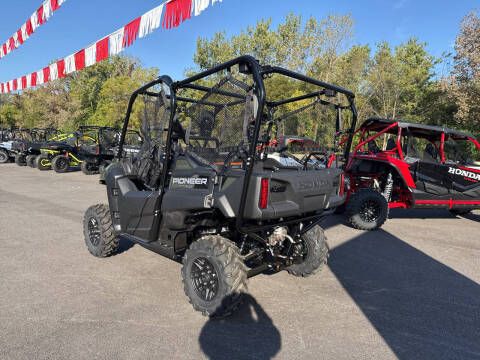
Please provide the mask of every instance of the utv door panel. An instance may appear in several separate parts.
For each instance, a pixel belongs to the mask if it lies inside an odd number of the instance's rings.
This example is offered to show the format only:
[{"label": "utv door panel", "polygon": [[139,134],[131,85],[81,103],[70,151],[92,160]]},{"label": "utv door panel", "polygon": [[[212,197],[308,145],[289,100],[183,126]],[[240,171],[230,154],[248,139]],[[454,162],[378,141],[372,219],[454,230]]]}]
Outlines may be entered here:
[{"label": "utv door panel", "polygon": [[[430,198],[433,196],[445,196],[449,194],[451,187],[451,182],[447,175],[448,169],[445,165],[420,161],[416,167],[416,179],[417,188],[421,190],[425,189],[426,197]],[[417,192],[418,197],[422,198],[423,196]]]},{"label": "utv door panel", "polygon": [[111,170],[107,177],[106,182],[110,190],[108,194],[111,212],[116,232],[131,234],[147,242],[156,241],[160,218],[159,214],[160,202],[160,191],[152,191],[140,190],[135,183],[135,177],[124,175],[121,166]]},{"label": "utv door panel", "polygon": [[479,199],[480,197],[480,173],[478,170],[465,167],[459,167],[455,165],[450,165],[448,168],[448,176],[452,184],[452,191],[454,200],[460,200],[472,198]]}]

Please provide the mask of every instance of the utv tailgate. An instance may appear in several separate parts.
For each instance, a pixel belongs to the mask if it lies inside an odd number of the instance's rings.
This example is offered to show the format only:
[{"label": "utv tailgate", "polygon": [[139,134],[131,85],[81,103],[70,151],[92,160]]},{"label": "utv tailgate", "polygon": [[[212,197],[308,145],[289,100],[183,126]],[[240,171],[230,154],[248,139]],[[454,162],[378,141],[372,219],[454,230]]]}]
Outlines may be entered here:
[{"label": "utv tailgate", "polygon": [[[245,219],[264,220],[284,218],[309,213],[318,212],[341,205],[344,201],[344,196],[339,194],[340,180],[343,171],[338,169],[306,170],[283,170],[275,172],[268,171],[252,173],[245,210]],[[266,199],[266,206],[261,209],[260,197],[266,195],[266,190],[262,188],[262,179],[268,179],[268,199]],[[242,187],[237,182],[236,186],[231,186],[223,191],[228,199],[235,199],[234,194],[228,194]],[[233,209],[237,208],[238,204],[230,204]],[[241,182],[241,178],[236,181]],[[267,184],[264,180],[263,185]]]}]

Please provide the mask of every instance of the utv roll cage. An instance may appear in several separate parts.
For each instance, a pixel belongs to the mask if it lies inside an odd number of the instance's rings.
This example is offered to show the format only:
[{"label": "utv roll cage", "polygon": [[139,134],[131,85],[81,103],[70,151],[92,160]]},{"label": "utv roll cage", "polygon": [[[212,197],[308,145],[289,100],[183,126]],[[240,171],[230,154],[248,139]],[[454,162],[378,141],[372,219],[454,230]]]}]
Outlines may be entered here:
[{"label": "utv roll cage", "polygon": [[49,140],[49,138],[59,134],[58,130],[52,127],[49,127],[45,128],[32,128],[31,131],[32,138],[33,142],[44,142],[48,140]]},{"label": "utv roll cage", "polygon": [[[323,82],[307,76],[276,66],[262,66],[254,57],[246,55],[237,58],[187,78],[181,81],[174,82],[169,76],[162,76],[136,90],[132,95],[129,102],[123,127],[117,157],[122,157],[125,138],[136,98],[141,95],[160,97],[161,95],[150,90],[157,85],[165,85],[168,89],[168,93],[163,95],[168,99],[170,112],[166,139],[162,171],[159,182],[159,187],[164,188],[167,182],[169,165],[172,157],[172,140],[185,137],[185,132],[182,128],[176,116],[176,111],[179,103],[207,105],[218,109],[232,107],[246,102],[248,95],[244,95],[234,92],[222,90],[217,87],[206,84],[205,78],[225,71],[230,75],[234,67],[238,67],[238,73],[251,76],[254,84],[248,85],[243,83],[237,85],[244,88],[245,92],[254,94],[258,102],[258,107],[252,121],[253,125],[245,163],[245,174],[238,215],[236,219],[236,227],[239,233],[256,237],[253,232],[271,228],[271,225],[255,225],[246,227],[244,216],[249,185],[257,155],[259,142],[266,143],[268,139],[259,140],[262,125],[268,126],[270,122],[274,121],[274,113],[279,106],[316,98],[321,103],[328,106],[333,106],[337,111],[336,128],[339,133],[342,129],[341,110],[349,110],[353,116],[350,128],[343,133],[353,134],[357,120],[357,112],[354,100],[355,96],[353,92],[338,86]],[[302,95],[283,99],[269,99],[266,92],[265,80],[275,75],[282,75],[290,79],[299,81],[305,85],[306,93]],[[207,94],[215,94],[231,98],[229,102],[216,103],[204,99],[178,95],[179,90],[189,90]],[[304,221],[310,221],[311,225],[304,228],[304,233],[320,221],[321,215],[314,215],[305,218],[281,221],[276,226],[290,225]],[[348,101],[347,105],[339,104],[319,97],[334,97],[338,94],[343,94]],[[353,136],[348,136],[345,157],[348,158],[348,150],[351,146]]]},{"label": "utv roll cage", "polygon": [[[396,153],[401,160],[404,160],[408,151],[408,144],[401,144],[402,136],[411,136],[423,138],[433,143],[438,140],[438,147],[436,150],[440,156],[440,162],[446,163],[445,148],[445,142],[450,138],[456,140],[470,140],[476,147],[480,151],[480,144],[473,135],[463,132],[445,127],[410,123],[403,121],[396,121],[380,118],[372,118],[365,121],[356,132],[360,137],[360,141],[353,151],[353,155],[359,152],[366,151],[365,146],[381,136],[385,134],[396,135],[393,139],[395,146],[387,147],[386,151]],[[371,131],[376,133],[370,136],[366,135]]]}]

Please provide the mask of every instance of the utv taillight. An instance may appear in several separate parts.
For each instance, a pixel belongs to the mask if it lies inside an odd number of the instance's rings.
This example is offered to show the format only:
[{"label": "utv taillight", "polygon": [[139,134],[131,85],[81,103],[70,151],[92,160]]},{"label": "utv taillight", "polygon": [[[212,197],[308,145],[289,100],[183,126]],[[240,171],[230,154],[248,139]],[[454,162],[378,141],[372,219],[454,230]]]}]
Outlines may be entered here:
[{"label": "utv taillight", "polygon": [[269,188],[269,179],[267,178],[262,178],[261,181],[259,204],[260,209],[266,209],[268,204]]},{"label": "utv taillight", "polygon": [[340,176],[340,180],[339,189],[338,195],[343,196],[345,192],[345,175],[343,172]]}]

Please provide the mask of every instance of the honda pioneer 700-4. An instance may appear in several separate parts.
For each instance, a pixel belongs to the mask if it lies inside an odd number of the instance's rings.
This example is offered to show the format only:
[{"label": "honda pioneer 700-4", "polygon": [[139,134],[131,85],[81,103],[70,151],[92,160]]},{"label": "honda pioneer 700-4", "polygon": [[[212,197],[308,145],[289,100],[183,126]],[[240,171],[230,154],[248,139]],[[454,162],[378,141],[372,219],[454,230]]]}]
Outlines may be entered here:
[{"label": "honda pioneer 700-4", "polygon": [[[105,179],[109,205],[94,205],[85,212],[84,232],[87,249],[97,257],[110,256],[117,250],[120,238],[131,241],[169,258],[181,261],[184,290],[195,310],[210,316],[226,316],[236,308],[247,289],[247,278],[268,270],[274,272],[284,269],[296,276],[308,276],[319,270],[327,261],[328,250],[324,233],[319,224],[328,211],[344,203],[343,171],[336,168],[317,167],[295,161],[283,161],[285,154],[270,154],[271,133],[274,122],[273,115],[275,109],[287,104],[315,98],[342,99],[343,105],[325,101],[329,106],[346,108],[355,117],[354,95],[349,91],[278,67],[262,66],[251,56],[243,56],[176,83],[165,75],[135,91],[130,100],[120,144],[119,157],[123,155],[122,146],[129,122],[134,115],[133,109],[143,105],[144,111],[140,112],[143,143],[141,151],[132,158],[122,158],[108,168]],[[277,80],[298,85],[297,96],[289,98],[272,96]]]},{"label": "honda pioneer 700-4", "polygon": [[444,208],[459,216],[480,208],[480,144],[472,135],[459,131],[441,127],[375,118],[367,120],[357,131],[359,141],[349,158],[345,168],[348,197],[346,211],[349,222],[357,229],[372,230],[379,228],[386,220],[390,208]]}]

